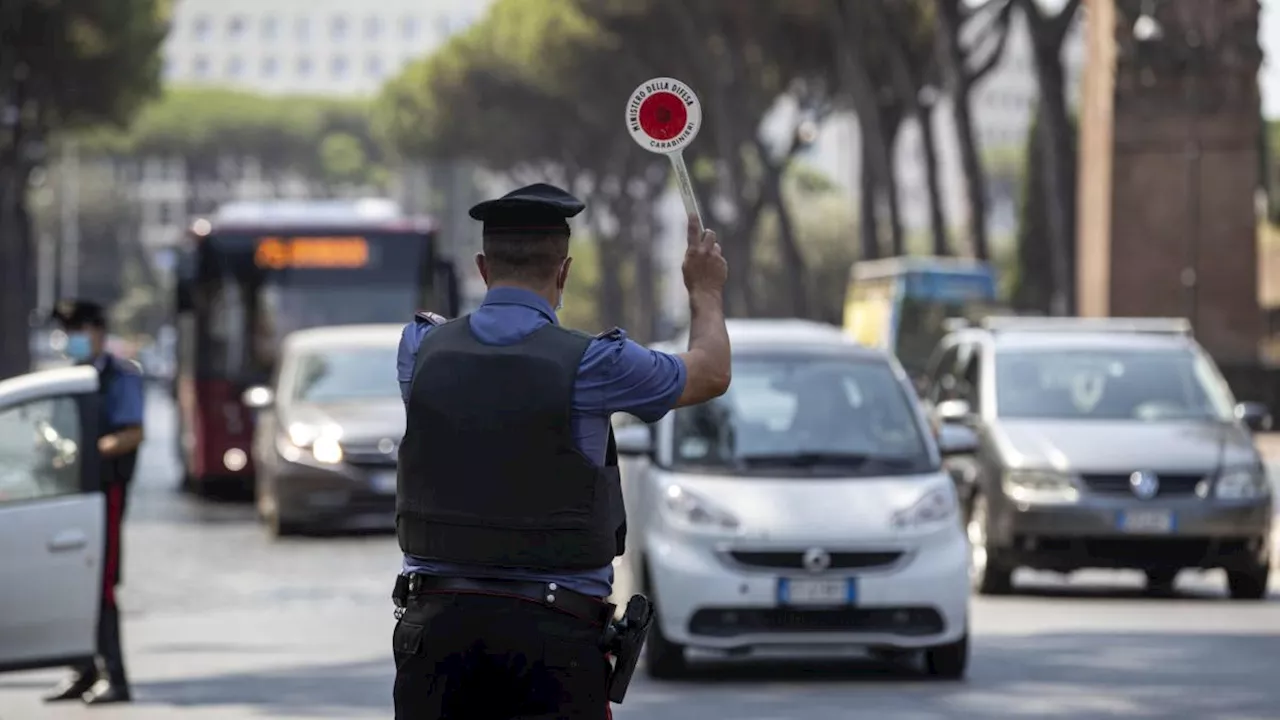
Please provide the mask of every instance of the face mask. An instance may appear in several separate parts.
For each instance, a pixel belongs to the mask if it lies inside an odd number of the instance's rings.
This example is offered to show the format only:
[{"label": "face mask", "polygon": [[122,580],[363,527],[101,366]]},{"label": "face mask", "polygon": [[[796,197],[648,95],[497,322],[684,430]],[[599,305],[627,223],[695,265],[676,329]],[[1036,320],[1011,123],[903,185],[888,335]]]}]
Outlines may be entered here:
[{"label": "face mask", "polygon": [[64,351],[67,356],[75,361],[84,361],[90,359],[92,355],[91,343],[88,334],[84,332],[75,332],[68,335]]},{"label": "face mask", "polygon": [[563,292],[561,292],[558,297],[557,303],[555,309],[558,313],[563,307]]}]

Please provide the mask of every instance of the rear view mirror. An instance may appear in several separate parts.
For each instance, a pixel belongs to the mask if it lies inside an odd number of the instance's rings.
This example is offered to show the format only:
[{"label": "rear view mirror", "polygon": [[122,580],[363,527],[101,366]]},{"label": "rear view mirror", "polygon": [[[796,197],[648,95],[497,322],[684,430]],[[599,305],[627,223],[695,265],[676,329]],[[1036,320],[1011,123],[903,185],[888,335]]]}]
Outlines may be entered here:
[{"label": "rear view mirror", "polygon": [[977,452],[979,440],[975,431],[968,427],[956,424],[949,423],[941,426],[938,435],[939,452],[945,457],[959,455],[971,455]]},{"label": "rear view mirror", "polygon": [[615,439],[619,455],[632,457],[647,456],[652,452],[652,437],[648,425],[630,424],[615,430]]},{"label": "rear view mirror", "polygon": [[1253,432],[1266,432],[1271,430],[1273,425],[1273,419],[1267,406],[1261,403],[1253,402],[1244,402],[1237,405],[1234,410],[1234,416]]},{"label": "rear view mirror", "polygon": [[971,409],[967,401],[956,399],[939,402],[935,409],[938,418],[945,424],[961,423],[968,419],[971,414]]},{"label": "rear view mirror", "polygon": [[264,386],[254,386],[245,390],[242,394],[241,398],[244,405],[248,408],[257,410],[269,407],[274,403],[274,394],[272,390]]}]

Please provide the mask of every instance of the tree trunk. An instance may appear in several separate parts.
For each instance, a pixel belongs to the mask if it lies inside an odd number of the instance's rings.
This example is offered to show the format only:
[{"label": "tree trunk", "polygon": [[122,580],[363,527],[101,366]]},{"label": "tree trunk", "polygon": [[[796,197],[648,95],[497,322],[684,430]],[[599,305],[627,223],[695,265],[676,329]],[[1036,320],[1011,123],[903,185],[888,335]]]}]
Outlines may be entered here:
[{"label": "tree trunk", "polygon": [[946,211],[942,204],[942,194],[941,181],[938,175],[938,142],[933,129],[933,119],[934,105],[919,108],[916,118],[920,125],[920,143],[924,148],[924,164],[925,182],[929,187],[929,226],[933,233],[933,254],[940,256],[951,255],[951,240],[948,236]]},{"label": "tree trunk", "polygon": [[987,227],[987,206],[986,175],[980,159],[980,152],[973,124],[971,104],[972,85],[965,52],[961,45],[959,3],[942,1],[937,4],[939,9],[937,31],[951,103],[951,110],[969,204],[968,232],[973,254],[977,259],[986,261],[989,257],[989,239]]},{"label": "tree trunk", "polygon": [[881,151],[889,160],[884,166],[884,210],[886,214],[890,231],[890,244],[893,256],[906,256],[905,233],[902,223],[900,201],[900,191],[896,164],[892,162],[901,127],[901,112],[895,108],[885,109],[885,117],[883,121],[886,143]]},{"label": "tree trunk", "polygon": [[860,168],[860,209],[859,213],[861,250],[860,259],[865,260],[873,260],[881,257],[879,237],[879,219],[876,212],[877,198],[879,192],[876,178],[869,164],[864,158]]},{"label": "tree trunk", "polygon": [[1076,160],[1071,151],[1073,144],[1073,131],[1064,96],[1065,83],[1062,65],[1056,48],[1049,57],[1046,48],[1036,47],[1037,73],[1040,87],[1041,139],[1045,153],[1045,170],[1046,216],[1048,222],[1050,258],[1053,285],[1050,311],[1055,315],[1070,315],[1074,309],[1073,251],[1075,234],[1074,177]]},{"label": "tree trunk", "polygon": [[782,170],[775,167],[767,167],[764,171],[764,186],[768,200],[775,210],[778,224],[778,243],[783,266],[783,272],[787,282],[791,314],[798,317],[808,317],[810,309],[807,291],[807,271],[805,259],[799,245],[791,215],[787,206],[782,188]]}]

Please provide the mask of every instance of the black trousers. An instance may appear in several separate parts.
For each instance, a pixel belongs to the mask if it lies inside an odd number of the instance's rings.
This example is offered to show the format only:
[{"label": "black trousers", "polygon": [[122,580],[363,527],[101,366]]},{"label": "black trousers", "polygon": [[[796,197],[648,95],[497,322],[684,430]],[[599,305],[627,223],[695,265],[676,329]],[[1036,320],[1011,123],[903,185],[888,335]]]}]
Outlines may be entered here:
[{"label": "black trousers", "polygon": [[397,670],[394,688],[395,720],[561,720],[607,720],[611,717],[607,696],[609,664],[600,646],[602,629],[582,620],[532,602],[511,598],[463,594],[413,596],[393,633],[393,649]]},{"label": "black trousers", "polygon": [[118,607],[116,601],[116,591],[121,579],[122,547],[122,526],[128,498],[128,483],[111,483],[105,488],[106,502],[103,578],[97,632],[97,661],[74,669],[81,676],[99,675],[118,685],[127,686],[127,678],[123,658]]}]

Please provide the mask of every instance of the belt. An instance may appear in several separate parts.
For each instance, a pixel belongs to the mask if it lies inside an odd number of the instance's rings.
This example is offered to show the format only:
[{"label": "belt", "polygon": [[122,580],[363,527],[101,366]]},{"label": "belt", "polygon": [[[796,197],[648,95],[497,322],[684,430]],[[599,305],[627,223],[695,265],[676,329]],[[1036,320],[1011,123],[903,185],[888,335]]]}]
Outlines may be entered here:
[{"label": "belt", "polygon": [[543,582],[463,578],[416,574],[409,574],[409,596],[437,594],[462,594],[504,597],[535,603],[554,609],[590,623],[595,626],[603,627],[614,618],[615,605],[601,599],[560,586],[553,582]]}]

